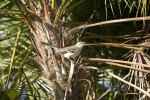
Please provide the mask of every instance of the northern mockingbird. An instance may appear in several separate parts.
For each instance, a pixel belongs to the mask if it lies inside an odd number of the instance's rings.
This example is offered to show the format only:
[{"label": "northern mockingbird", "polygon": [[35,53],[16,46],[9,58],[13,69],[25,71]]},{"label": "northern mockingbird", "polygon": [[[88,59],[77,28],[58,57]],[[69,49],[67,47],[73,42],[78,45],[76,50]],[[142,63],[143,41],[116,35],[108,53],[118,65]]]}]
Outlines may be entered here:
[{"label": "northern mockingbird", "polygon": [[63,48],[59,48],[55,47],[48,43],[40,42],[43,44],[51,47],[55,50],[57,54],[61,54],[66,58],[71,59],[75,59],[80,53],[83,47],[84,45],[85,47],[85,42],[78,42],[73,46],[71,46]]}]

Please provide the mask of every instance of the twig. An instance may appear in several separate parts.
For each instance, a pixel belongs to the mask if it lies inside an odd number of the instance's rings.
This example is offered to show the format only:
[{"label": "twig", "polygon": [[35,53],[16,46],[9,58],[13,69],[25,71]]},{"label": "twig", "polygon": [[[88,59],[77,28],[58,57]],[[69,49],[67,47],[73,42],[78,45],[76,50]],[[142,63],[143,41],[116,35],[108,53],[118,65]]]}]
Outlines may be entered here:
[{"label": "twig", "polygon": [[[78,40],[79,42],[82,37],[86,29],[87,28],[83,28],[83,29],[80,34],[77,40]],[[85,25],[89,24],[89,23],[93,17],[94,14],[92,14],[89,18]]]},{"label": "twig", "polygon": [[[98,98],[95,100],[100,100],[101,99],[106,95],[114,88],[120,84],[121,82],[120,81],[118,82],[110,88],[105,92]],[[130,73],[128,73],[124,78],[123,76],[123,80],[124,80],[130,76]]]},{"label": "twig", "polygon": [[130,86],[131,86],[138,90],[149,97],[150,97],[150,94],[144,90],[133,84],[121,78],[114,74],[104,70],[101,70],[107,74],[110,74],[108,75],[112,76],[117,79],[129,85]]},{"label": "twig", "polygon": [[73,74],[74,70],[75,65],[74,67],[74,61],[71,61],[71,65],[69,74],[67,87],[65,93],[65,95],[64,100],[66,100],[66,98],[68,90],[71,92],[69,93],[72,93],[71,84]]},{"label": "twig", "polygon": [[[110,75],[111,76],[112,76],[117,79],[133,87],[141,92],[149,97],[150,97],[150,94],[142,89],[131,83],[121,78],[114,74],[109,72],[102,69],[100,70],[103,71],[105,73]],[[99,68],[95,67],[96,68],[92,68],[95,70],[99,70]],[[99,98],[96,100],[101,100]]]},{"label": "twig", "polygon": [[61,47],[65,47],[64,41],[64,37],[63,36],[65,31],[66,21],[66,10],[65,10],[62,17],[62,32],[60,32],[60,41]]}]

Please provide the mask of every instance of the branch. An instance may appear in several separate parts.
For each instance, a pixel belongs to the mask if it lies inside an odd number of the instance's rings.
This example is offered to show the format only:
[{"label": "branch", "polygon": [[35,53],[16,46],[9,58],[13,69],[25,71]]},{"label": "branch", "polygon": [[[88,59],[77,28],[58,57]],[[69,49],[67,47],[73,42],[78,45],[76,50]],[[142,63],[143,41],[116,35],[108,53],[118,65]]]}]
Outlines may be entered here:
[{"label": "branch", "polygon": [[94,43],[90,44],[86,44],[86,46],[109,46],[122,48],[131,49],[138,50],[142,50],[144,48],[138,48],[141,47],[145,47],[150,48],[150,46],[148,45],[138,45],[126,44],[112,43]]},{"label": "branch", "polygon": [[95,60],[83,59],[84,60],[94,62],[100,62],[112,65],[126,68],[140,71],[147,73],[150,73],[150,71],[137,68],[125,65],[111,62],[107,61],[102,61],[99,59]]},{"label": "branch", "polygon": [[45,0],[42,0],[44,6],[45,16],[47,22],[50,23],[51,22],[49,16],[47,7],[46,2]]},{"label": "branch", "polygon": [[67,34],[66,33],[67,37],[71,35],[73,31],[76,31],[80,29],[85,28],[96,26],[98,26],[110,24],[119,23],[126,22],[139,21],[150,20],[150,16],[145,16],[147,17],[143,17],[131,18],[121,19],[106,21],[100,22],[92,24],[86,25],[82,25],[74,28],[66,32]]},{"label": "branch", "polygon": [[[31,23],[29,22],[23,12],[21,12],[25,20],[29,26],[32,30],[35,30]],[[14,0],[15,3],[19,9],[20,10],[22,10],[20,6],[19,5],[16,0]]]},{"label": "branch", "polygon": [[6,89],[8,89],[8,85],[10,80],[10,76],[12,71],[12,68],[14,61],[16,53],[16,49],[17,49],[20,36],[20,35],[22,31],[23,25],[25,23],[22,22],[17,35],[15,44],[13,50],[11,61],[10,63],[8,77],[6,83]]},{"label": "branch", "polygon": [[96,35],[90,35],[88,34],[90,32],[86,32],[87,34],[88,35],[90,36],[85,36],[81,38],[83,39],[87,39],[96,38],[104,39],[103,38],[107,39],[107,38],[120,39],[131,39],[138,40],[138,39],[150,37],[150,36],[149,34],[144,35],[146,36],[133,36],[135,37],[127,36],[112,36],[104,35],[100,35],[94,34]]},{"label": "branch", "polygon": [[33,0],[29,0],[31,7],[34,13],[36,14],[36,10],[32,1]]},{"label": "branch", "polygon": [[85,60],[95,62],[100,62],[98,61],[107,62],[113,62],[126,64],[135,65],[146,67],[150,68],[150,65],[143,64],[139,63],[137,63],[126,61],[119,60],[109,59],[95,58],[86,58],[88,59],[83,59]]}]

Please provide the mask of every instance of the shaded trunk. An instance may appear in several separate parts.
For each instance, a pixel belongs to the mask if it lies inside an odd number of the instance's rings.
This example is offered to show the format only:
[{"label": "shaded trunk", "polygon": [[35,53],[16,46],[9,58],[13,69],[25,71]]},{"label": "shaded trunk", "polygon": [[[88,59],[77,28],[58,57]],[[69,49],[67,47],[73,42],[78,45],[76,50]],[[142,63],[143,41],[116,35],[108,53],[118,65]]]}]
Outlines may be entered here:
[{"label": "shaded trunk", "polygon": [[[63,100],[65,97],[66,90],[68,83],[68,79],[70,67],[70,61],[60,56],[62,55],[57,55],[53,49],[49,47],[42,45],[41,42],[45,42],[46,43],[50,42],[53,45],[57,47],[60,47],[60,38],[63,38],[58,36],[63,33],[60,31],[62,27],[61,27],[58,29],[47,23],[47,22],[37,20],[32,23],[34,30],[32,27],[31,30],[35,38],[34,40],[32,39],[33,44],[39,55],[39,56],[35,58],[35,59],[40,65],[43,70],[43,74],[49,81],[46,83],[50,86],[52,94],[51,100]],[[72,93],[68,91],[66,96],[66,100],[84,100],[83,94],[79,81],[75,81],[75,84],[71,84],[72,86]],[[65,44],[65,43],[66,42],[62,43]]]},{"label": "shaded trunk", "polygon": [[[47,79],[47,83],[51,89],[51,95],[50,99],[53,100],[64,100],[62,99],[71,100],[83,100],[88,99],[89,89],[89,84],[91,83],[92,79],[88,78],[90,77],[89,72],[79,69],[79,65],[78,61],[75,61],[73,65],[75,69],[72,74],[70,80],[68,80],[71,64],[71,63],[68,59],[64,59],[61,55],[56,54],[54,50],[52,48],[42,45],[41,42],[50,43],[50,44],[59,48],[63,47],[68,46],[69,42],[66,39],[65,34],[64,36],[65,28],[65,12],[64,10],[64,15],[61,17],[57,17],[61,15],[55,15],[55,13],[53,12],[55,8],[52,9],[51,6],[50,2],[46,1],[47,0],[42,0],[43,4],[43,8],[40,3],[39,3],[38,7],[34,7],[34,3],[30,0],[29,1],[32,10],[35,15],[29,14],[25,15],[23,11],[22,14],[30,29],[33,35],[29,34],[29,35],[34,46],[38,54],[38,55],[35,59],[36,62],[40,65],[43,70],[43,76]],[[22,0],[22,2],[26,7],[30,9],[30,8],[24,0]],[[58,13],[60,9],[61,11],[61,7],[65,5],[66,2],[62,2],[62,4],[58,10]],[[19,9],[22,10],[20,6],[17,1],[15,2]],[[32,22],[32,23],[27,19],[29,18]],[[68,4],[72,1],[67,1],[69,2]],[[88,79],[86,81],[85,77],[86,78]],[[70,84],[67,83],[71,82],[70,83]]]},{"label": "shaded trunk", "polygon": [[[74,75],[71,83],[71,92],[69,91],[70,90],[66,91],[68,87],[68,78],[71,65],[69,60],[67,59],[65,59],[59,55],[56,54],[54,50],[49,47],[43,45],[42,46],[40,42],[48,42],[48,39],[46,33],[47,32],[50,37],[50,43],[55,46],[59,48],[60,42],[57,36],[55,35],[59,33],[53,33],[56,31],[58,32],[58,30],[50,27],[53,27],[47,24],[48,23],[34,22],[36,29],[35,33],[38,40],[35,41],[35,47],[37,51],[38,53],[39,51],[39,57],[36,58],[37,63],[39,63],[43,69],[43,73],[45,77],[49,80],[47,83],[50,86],[52,94],[51,100],[64,100],[62,99],[66,98],[66,100],[85,100],[85,96],[84,92],[86,84],[89,84],[85,82],[83,87],[81,83],[79,77],[81,73],[80,72],[78,68],[78,66],[75,62],[75,73],[78,69],[79,72]],[[82,74],[81,76],[87,76],[83,74]],[[65,95],[66,93],[67,92],[67,95]],[[87,88],[89,88],[88,86]]]}]

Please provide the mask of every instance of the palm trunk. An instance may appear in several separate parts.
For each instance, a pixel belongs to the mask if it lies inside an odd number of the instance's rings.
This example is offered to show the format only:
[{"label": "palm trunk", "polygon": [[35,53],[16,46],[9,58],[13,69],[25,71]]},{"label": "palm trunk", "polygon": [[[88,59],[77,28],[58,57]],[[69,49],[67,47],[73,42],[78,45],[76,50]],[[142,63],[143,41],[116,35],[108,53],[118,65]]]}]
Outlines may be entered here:
[{"label": "palm trunk", "polygon": [[[48,42],[47,36],[46,33],[47,31],[50,38],[50,43],[52,43],[52,45],[57,46],[59,45],[59,40],[55,34],[57,34],[53,32],[58,30],[53,30],[49,28],[48,24],[47,24],[40,22],[35,22],[34,25],[36,27],[36,31],[34,31],[35,34],[38,40],[35,41],[35,47],[38,53],[39,53],[39,57],[36,58],[37,63],[39,63],[43,69],[43,73],[45,77],[49,80],[47,83],[50,86],[52,94],[51,100],[63,100],[66,96],[66,100],[85,100],[82,98],[85,98],[83,92],[84,91],[81,91],[83,87],[81,86],[79,81],[78,79],[73,82],[71,82],[71,90],[72,92],[67,91],[67,95],[66,92],[68,85],[68,79],[70,68],[71,65],[69,60],[65,59],[59,55],[56,54],[54,50],[48,47],[41,45],[40,41],[41,42]],[[78,72],[74,77],[76,76],[77,78],[78,74]]]},{"label": "palm trunk", "polygon": [[[32,0],[29,0],[31,8],[35,15],[39,16],[40,18],[34,16],[30,14],[26,15],[22,12],[22,14],[30,29],[33,35],[29,34],[32,42],[38,54],[38,55],[35,59],[36,62],[40,65],[43,70],[43,76],[48,79],[47,83],[51,89],[51,93],[52,95],[49,100],[65,100],[63,99],[70,100],[83,100],[88,99],[89,90],[88,92],[90,82],[83,82],[79,79],[82,79],[84,75],[84,77],[89,77],[87,73],[84,71],[78,68],[79,64],[74,63],[72,71],[73,70],[75,66],[75,71],[73,71],[71,76],[70,75],[71,79],[69,80],[70,84],[70,90],[72,91],[68,91],[68,81],[69,73],[71,65],[70,61],[60,56],[62,55],[57,55],[53,49],[45,46],[40,43],[43,42],[48,43],[48,42],[57,47],[64,47],[68,41],[63,40],[65,39],[65,38],[63,34],[65,30],[64,24],[65,22],[65,15],[62,19],[63,24],[60,23],[56,17],[54,21],[54,16],[58,17],[55,15],[50,5],[46,0],[42,0],[44,6],[44,10],[40,4],[39,3],[38,9],[35,8],[33,3]],[[22,0],[22,2],[28,9],[29,7],[24,0]],[[19,9],[21,10],[21,8],[17,2],[17,1],[15,2]],[[29,17],[32,22],[31,24],[28,19]],[[78,71],[75,75],[73,72],[75,72]],[[61,4],[64,5],[65,1]],[[80,84],[83,83],[84,85]]]}]

